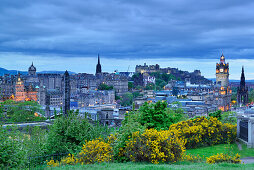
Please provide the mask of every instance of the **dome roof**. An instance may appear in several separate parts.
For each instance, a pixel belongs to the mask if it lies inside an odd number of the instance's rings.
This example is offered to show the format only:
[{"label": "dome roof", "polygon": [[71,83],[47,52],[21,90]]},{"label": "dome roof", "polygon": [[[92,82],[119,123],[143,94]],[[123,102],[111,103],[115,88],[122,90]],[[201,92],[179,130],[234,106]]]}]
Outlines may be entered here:
[{"label": "dome roof", "polygon": [[29,68],[29,71],[36,71],[36,67],[34,67],[33,62],[32,64]]}]

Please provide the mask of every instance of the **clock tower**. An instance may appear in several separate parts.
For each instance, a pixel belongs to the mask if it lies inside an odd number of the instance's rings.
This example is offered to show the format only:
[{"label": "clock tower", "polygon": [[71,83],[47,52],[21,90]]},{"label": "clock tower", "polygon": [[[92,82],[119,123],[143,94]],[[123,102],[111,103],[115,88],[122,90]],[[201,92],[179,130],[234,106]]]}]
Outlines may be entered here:
[{"label": "clock tower", "polygon": [[216,66],[216,84],[220,84],[222,87],[227,88],[229,84],[229,64],[227,63],[225,63],[225,58],[223,54],[222,54],[220,58],[220,63],[217,63]]}]

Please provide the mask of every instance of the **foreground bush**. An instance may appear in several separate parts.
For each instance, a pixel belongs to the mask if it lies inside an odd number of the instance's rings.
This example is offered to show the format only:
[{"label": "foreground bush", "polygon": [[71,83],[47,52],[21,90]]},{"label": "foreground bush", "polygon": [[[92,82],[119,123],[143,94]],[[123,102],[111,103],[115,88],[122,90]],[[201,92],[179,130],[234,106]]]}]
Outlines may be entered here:
[{"label": "foreground bush", "polygon": [[217,118],[211,117],[208,119],[204,117],[199,117],[199,118],[187,120],[188,121],[184,121],[171,125],[169,129],[178,133],[180,138],[186,141],[186,148],[196,148],[202,146],[208,146],[216,144],[229,143],[231,143],[235,141],[236,137],[236,125],[228,124],[229,123],[224,124],[220,122]]},{"label": "foreground bush", "polygon": [[241,155],[237,154],[234,156],[229,156],[228,154],[220,153],[219,155],[219,153],[216,155],[214,155],[207,158],[206,161],[208,164],[221,163],[221,162],[234,163],[241,163],[240,156]]},{"label": "foreground bush", "polygon": [[105,142],[100,139],[97,139],[90,141],[85,144],[82,149],[78,156],[78,161],[79,163],[90,164],[97,162],[98,163],[104,162],[108,162],[112,160],[113,154],[113,150],[109,143]]},{"label": "foreground bush", "polygon": [[183,160],[196,163],[197,162],[202,162],[202,158],[198,155],[200,154],[195,155],[189,154],[187,154],[183,156]]},{"label": "foreground bush", "polygon": [[85,118],[83,119],[78,116],[74,113],[70,113],[67,117],[63,116],[55,120],[53,125],[51,126],[49,131],[48,138],[46,146],[47,150],[47,154],[71,153],[75,153],[80,151],[82,147],[86,140],[89,141],[96,138],[101,137],[105,137],[109,135],[109,131],[107,128],[99,126],[100,125],[93,125]]},{"label": "foreground bush", "polygon": [[[132,161],[135,162],[149,162],[157,164],[161,162],[175,162],[181,159],[185,151],[184,142],[184,141],[179,139],[174,133],[168,130],[162,131],[164,130],[158,131],[156,129],[152,129],[148,130],[148,128],[144,133],[140,134],[139,131],[133,133],[129,140],[126,143],[126,147],[122,149],[122,151],[125,155],[127,157]],[[120,155],[122,154],[121,152]]]},{"label": "foreground bush", "polygon": [[74,165],[79,163],[80,164],[90,164],[97,163],[108,162],[112,160],[113,154],[113,150],[111,145],[112,137],[113,136],[110,136],[108,142],[106,142],[100,138],[89,141],[84,144],[81,151],[76,157],[72,154],[70,154],[66,157],[62,159],[61,160],[60,162],[52,160],[48,161],[47,164],[47,165],[55,167],[55,166],[64,165]]},{"label": "foreground bush", "polygon": [[23,162],[23,154],[21,144],[19,137],[19,133],[18,135],[14,133],[14,130],[9,132],[9,131],[4,128],[0,125],[0,169],[5,169],[14,168],[20,166]]}]

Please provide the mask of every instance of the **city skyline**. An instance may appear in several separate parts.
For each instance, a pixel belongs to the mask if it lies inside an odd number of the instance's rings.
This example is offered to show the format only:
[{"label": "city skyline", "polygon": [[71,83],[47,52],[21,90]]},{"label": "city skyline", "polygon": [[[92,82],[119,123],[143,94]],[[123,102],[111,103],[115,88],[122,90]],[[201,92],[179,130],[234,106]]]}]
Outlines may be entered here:
[{"label": "city skyline", "polygon": [[[97,58],[97,54],[94,55],[94,57],[59,57],[61,56],[55,57],[26,56],[28,60],[21,60],[24,58],[23,54],[15,54],[19,59],[15,60],[17,61],[8,60],[12,54],[2,55],[0,54],[2,61],[0,67],[10,70],[27,71],[27,68],[31,65],[32,61],[36,67],[38,71],[63,71],[68,70],[77,73],[89,73],[94,74],[96,70]],[[154,58],[146,59],[125,59],[107,58],[100,54],[102,69],[103,72],[113,72],[116,70],[123,72],[129,71],[134,73],[136,65],[142,65],[145,63],[148,65],[158,64],[162,67],[166,67],[177,68],[181,70],[191,72],[195,70],[201,70],[201,74],[207,78],[215,78],[215,63],[219,61],[220,54],[217,59],[194,59],[186,58],[188,59],[170,58],[167,59],[163,58],[152,59]],[[254,75],[252,65],[254,59],[232,59],[224,54],[227,62],[229,62],[230,68],[230,79],[235,80],[240,80],[242,65],[245,68],[246,80],[254,80]],[[2,58],[6,57],[6,59]],[[111,64],[114,63],[114,65]]]},{"label": "city skyline", "polygon": [[12,2],[5,0],[1,3],[0,12],[0,20],[1,24],[0,35],[0,57],[1,67],[9,69],[18,69],[25,70],[32,61],[38,66],[38,70],[70,70],[76,72],[83,72],[94,73],[96,62],[97,53],[101,53],[102,61],[102,71],[113,72],[116,68],[120,71],[127,71],[128,65],[133,72],[136,64],[159,64],[163,67],[175,67],[183,70],[192,71],[199,68],[206,78],[215,78],[214,66],[223,51],[227,60],[230,64],[230,79],[240,79],[241,66],[245,66],[247,80],[254,79],[254,68],[250,65],[254,62],[253,29],[253,12],[254,2],[249,0],[242,2],[235,0],[230,0],[205,2],[200,0],[181,0],[177,1],[155,0],[138,1],[128,0],[110,0],[106,2],[99,0],[90,0],[86,1],[78,0],[72,2],[65,0],[50,1],[46,0],[41,2],[29,1]]}]

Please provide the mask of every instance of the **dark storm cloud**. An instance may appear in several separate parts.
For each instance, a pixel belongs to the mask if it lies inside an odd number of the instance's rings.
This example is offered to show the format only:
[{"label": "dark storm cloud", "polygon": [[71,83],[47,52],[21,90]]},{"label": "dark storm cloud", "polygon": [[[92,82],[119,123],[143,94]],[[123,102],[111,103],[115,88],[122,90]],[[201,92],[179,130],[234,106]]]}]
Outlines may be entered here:
[{"label": "dark storm cloud", "polygon": [[177,0],[173,1],[165,0],[68,0],[44,0],[39,1],[21,0],[17,1],[11,0],[2,0],[0,7],[0,50],[3,52],[19,52],[39,54],[48,53],[69,56],[92,56],[99,52],[107,57],[124,58],[178,57],[201,58],[217,58],[219,53],[223,50],[231,58],[252,58],[254,53],[254,3],[250,0],[241,1],[237,0],[216,0],[211,1],[197,0]]}]

